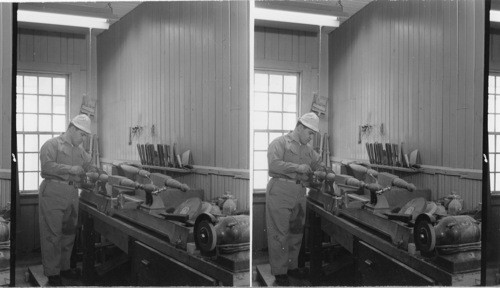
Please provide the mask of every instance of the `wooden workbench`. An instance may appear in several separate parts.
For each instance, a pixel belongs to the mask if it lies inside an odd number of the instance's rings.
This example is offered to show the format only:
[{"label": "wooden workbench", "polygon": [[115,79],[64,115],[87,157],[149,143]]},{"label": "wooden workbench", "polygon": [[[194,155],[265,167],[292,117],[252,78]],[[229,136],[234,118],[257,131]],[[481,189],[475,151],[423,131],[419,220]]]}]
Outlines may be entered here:
[{"label": "wooden workbench", "polygon": [[308,200],[307,207],[309,230],[309,250],[311,254],[310,261],[310,279],[318,279],[321,272],[322,262],[322,233],[324,232],[331,236],[337,242],[353,254],[355,258],[357,278],[361,282],[355,284],[372,286],[385,285],[413,285],[433,285],[474,286],[480,284],[480,270],[463,273],[452,274],[438,267],[418,254],[410,255],[407,251],[399,249],[386,239],[384,239],[365,228],[342,217],[331,214],[315,203]]},{"label": "wooden workbench", "polygon": [[83,251],[83,280],[86,285],[93,285],[95,277],[95,249],[94,240],[96,231],[102,235],[130,256],[132,260],[132,285],[147,286],[186,286],[210,286],[214,285],[235,286],[249,286],[250,282],[249,272],[232,272],[196,254],[190,254],[186,251],[176,247],[167,242],[159,235],[155,235],[131,223],[106,215],[87,203],[80,201],[80,210],[82,223]]}]

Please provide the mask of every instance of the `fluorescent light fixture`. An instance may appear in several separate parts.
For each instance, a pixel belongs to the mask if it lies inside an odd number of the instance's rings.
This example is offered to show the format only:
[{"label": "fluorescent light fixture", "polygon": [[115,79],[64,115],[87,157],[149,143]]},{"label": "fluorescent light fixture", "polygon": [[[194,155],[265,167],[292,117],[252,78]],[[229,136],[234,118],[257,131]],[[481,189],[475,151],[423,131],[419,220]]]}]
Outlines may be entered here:
[{"label": "fluorescent light fixture", "polygon": [[108,29],[109,25],[108,20],[104,18],[71,15],[67,14],[52,13],[32,11],[22,10],[18,10],[18,22],[27,22],[45,24],[68,26],[89,28],[102,29]]},{"label": "fluorescent light fixture", "polygon": [[496,22],[500,22],[500,11],[498,10],[490,10],[490,23],[491,21]]},{"label": "fluorescent light fixture", "polygon": [[306,13],[289,11],[273,9],[255,8],[254,11],[255,19],[262,20],[282,22],[302,24],[319,26],[338,27],[339,25],[338,17],[319,14]]}]

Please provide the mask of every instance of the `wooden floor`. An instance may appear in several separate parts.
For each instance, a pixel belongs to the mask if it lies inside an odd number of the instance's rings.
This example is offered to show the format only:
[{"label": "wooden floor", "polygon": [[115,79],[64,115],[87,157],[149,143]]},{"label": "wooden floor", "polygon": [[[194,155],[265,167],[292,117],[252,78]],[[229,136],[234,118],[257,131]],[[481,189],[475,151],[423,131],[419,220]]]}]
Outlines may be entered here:
[{"label": "wooden floor", "polygon": [[[41,263],[41,257],[40,253],[35,252],[18,256],[16,260],[16,272],[15,287],[23,287],[40,286],[46,283],[47,279],[43,274],[43,269]],[[130,270],[128,263],[127,263],[97,278],[96,281],[95,286],[130,286],[126,279],[124,276],[129,274]],[[84,283],[80,280],[75,280],[63,279],[63,284],[66,286],[84,286]],[[77,267],[81,268],[81,263],[77,263]],[[34,277],[28,277],[31,273]]]},{"label": "wooden floor", "polygon": [[[328,261],[325,261],[320,279],[315,279],[314,283],[307,279],[302,280],[290,278],[291,285],[295,287],[318,286],[356,286],[356,281],[354,273],[354,263],[352,255],[343,249],[334,252]],[[267,286],[274,286],[274,276],[271,275],[267,251],[259,251],[253,252],[252,265],[253,278],[252,285],[254,287]],[[310,264],[306,261],[306,268]]]}]

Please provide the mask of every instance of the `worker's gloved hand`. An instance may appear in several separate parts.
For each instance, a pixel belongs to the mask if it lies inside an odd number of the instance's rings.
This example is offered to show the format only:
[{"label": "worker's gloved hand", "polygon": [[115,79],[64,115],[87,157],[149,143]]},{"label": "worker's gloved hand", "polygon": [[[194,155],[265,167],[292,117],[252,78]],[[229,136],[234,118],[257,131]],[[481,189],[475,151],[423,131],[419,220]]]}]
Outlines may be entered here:
[{"label": "worker's gloved hand", "polygon": [[80,175],[85,173],[84,169],[80,166],[72,166],[69,171],[70,174],[75,175]]},{"label": "worker's gloved hand", "polygon": [[297,167],[296,171],[297,173],[302,174],[308,174],[312,172],[311,167],[307,164],[301,164]]}]

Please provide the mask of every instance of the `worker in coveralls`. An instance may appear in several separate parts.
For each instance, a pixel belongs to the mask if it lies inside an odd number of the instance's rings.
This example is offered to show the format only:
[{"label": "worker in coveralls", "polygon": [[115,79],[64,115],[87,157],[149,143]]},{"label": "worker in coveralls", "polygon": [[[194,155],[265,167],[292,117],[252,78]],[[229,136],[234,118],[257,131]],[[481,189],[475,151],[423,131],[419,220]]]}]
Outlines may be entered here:
[{"label": "worker in coveralls", "polygon": [[70,258],[75,238],[78,215],[78,190],[75,185],[90,167],[91,157],[81,146],[84,140],[91,132],[91,119],[85,115],[77,115],[70,123],[65,133],[49,140],[43,145],[40,151],[41,169],[41,177],[44,178],[40,186],[39,197],[39,219],[42,259],[44,274],[48,277],[50,286],[63,286],[61,278],[75,279],[79,277],[79,271],[70,267]]},{"label": "worker in coveralls", "polygon": [[299,118],[294,131],[273,140],[268,149],[268,156],[269,176],[272,177],[267,186],[266,197],[266,216],[268,247],[271,272],[275,277],[277,286],[289,286],[290,284],[288,276],[299,278],[307,277],[309,271],[305,268],[298,268],[298,256],[303,236],[303,230],[306,212],[306,189],[300,181],[307,181],[309,175],[321,165],[320,155],[307,145],[318,131],[319,117],[311,111]]}]

